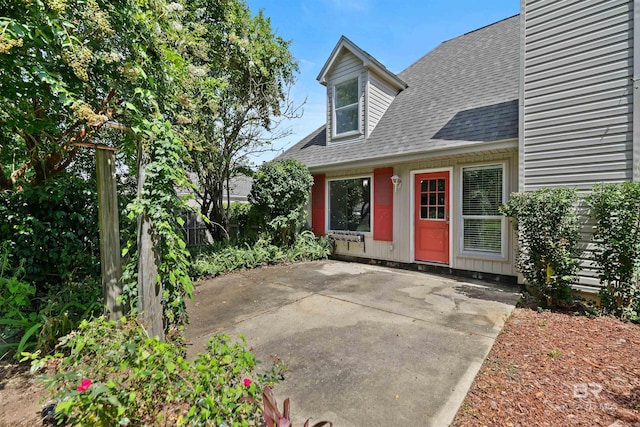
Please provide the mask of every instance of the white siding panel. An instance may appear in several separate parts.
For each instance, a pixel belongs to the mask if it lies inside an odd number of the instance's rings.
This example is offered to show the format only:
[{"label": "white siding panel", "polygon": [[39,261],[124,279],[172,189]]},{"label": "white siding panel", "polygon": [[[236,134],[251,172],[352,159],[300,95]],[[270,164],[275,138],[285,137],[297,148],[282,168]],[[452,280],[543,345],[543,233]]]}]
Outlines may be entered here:
[{"label": "white siding panel", "polygon": [[[634,33],[633,12],[634,2],[629,0],[588,1],[576,0],[523,0],[523,84],[521,129],[524,136],[520,154],[523,167],[520,188],[527,191],[545,187],[571,187],[587,193],[596,182],[625,182],[633,178],[633,89]],[[590,285],[597,285],[597,276],[588,260],[592,226],[584,225],[581,245],[586,249],[583,255],[580,283]]]},{"label": "white siding panel", "polygon": [[617,100],[612,100],[608,102],[602,102],[573,107],[569,109],[559,110],[555,110],[553,115],[542,113],[529,115],[528,124],[528,129],[535,129],[548,128],[575,123],[579,123],[590,122],[597,119],[601,119],[609,117],[624,117],[625,113],[632,113],[632,100],[630,96],[626,96]]},{"label": "white siding panel", "polygon": [[367,136],[371,134],[393,100],[397,94],[397,91],[393,89],[390,85],[385,82],[374,73],[370,72],[369,75],[368,111],[367,126]]},{"label": "white siding panel", "polygon": [[545,94],[555,94],[562,96],[563,92],[576,89],[582,89],[582,91],[590,91],[593,86],[603,82],[609,82],[614,80],[623,79],[629,81],[631,76],[630,61],[626,61],[623,63],[613,64],[607,64],[587,70],[583,70],[573,74],[572,79],[560,79],[545,83],[544,81],[538,81],[530,83],[525,82],[525,91],[530,93],[532,101],[537,96]]},{"label": "white siding panel", "polygon": [[[576,72],[583,70],[590,70],[594,67],[598,66],[607,65],[614,67],[617,65],[624,68],[632,53],[630,47],[617,45],[607,46],[597,50],[590,50],[571,57],[567,57],[566,61],[562,61],[556,65],[550,63],[541,68],[542,70],[538,72],[532,70],[528,70],[526,82],[531,83],[541,80],[552,84],[551,78],[555,78],[561,81],[574,78]],[[622,49],[617,51],[613,49]]]}]

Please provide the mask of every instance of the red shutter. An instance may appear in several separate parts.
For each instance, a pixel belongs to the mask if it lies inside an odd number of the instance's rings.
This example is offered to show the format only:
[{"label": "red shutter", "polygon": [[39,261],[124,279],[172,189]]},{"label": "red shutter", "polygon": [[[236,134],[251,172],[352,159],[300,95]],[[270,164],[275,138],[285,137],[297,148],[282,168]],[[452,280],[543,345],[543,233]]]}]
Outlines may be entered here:
[{"label": "red shutter", "polygon": [[374,169],[374,222],[373,239],[381,241],[393,241],[393,184],[391,180],[393,173],[393,168]]},{"label": "red shutter", "polygon": [[317,236],[325,235],[325,175],[314,175],[314,182],[311,191],[312,204],[311,215],[311,223],[313,232]]}]

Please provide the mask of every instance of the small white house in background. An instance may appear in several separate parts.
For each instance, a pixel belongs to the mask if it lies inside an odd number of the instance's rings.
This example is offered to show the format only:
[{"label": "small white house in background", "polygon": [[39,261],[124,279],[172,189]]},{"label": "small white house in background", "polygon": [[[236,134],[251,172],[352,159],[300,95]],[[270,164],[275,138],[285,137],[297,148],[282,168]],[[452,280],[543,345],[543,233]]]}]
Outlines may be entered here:
[{"label": "small white house in background", "polygon": [[[637,2],[625,0],[593,1],[521,0],[521,13],[445,42],[396,75],[345,36],[340,39],[317,78],[327,89],[327,122],[279,157],[302,160],[314,174],[310,223],[317,235],[332,234],[337,241],[336,253],[340,256],[498,280],[516,281],[515,256],[516,239],[506,219],[500,215],[497,208],[508,200],[510,193],[548,186],[570,186],[586,192],[594,183],[637,180],[640,155],[640,103],[635,76],[640,70],[640,56],[634,55],[640,47],[640,25],[632,25]],[[599,282],[585,259],[578,288],[593,289]],[[587,248],[590,230],[585,226],[584,243]]]}]

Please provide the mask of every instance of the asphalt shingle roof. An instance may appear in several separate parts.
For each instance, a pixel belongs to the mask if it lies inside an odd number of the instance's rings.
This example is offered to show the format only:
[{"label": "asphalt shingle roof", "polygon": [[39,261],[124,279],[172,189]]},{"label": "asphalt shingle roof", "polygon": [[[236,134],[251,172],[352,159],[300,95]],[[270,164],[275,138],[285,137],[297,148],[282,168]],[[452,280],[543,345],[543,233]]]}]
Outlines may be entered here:
[{"label": "asphalt shingle roof", "polygon": [[408,86],[394,100],[368,139],[363,141],[327,145],[324,125],[282,154],[279,158],[295,158],[312,167],[391,157],[473,145],[478,143],[518,138],[519,50],[519,16],[517,15],[444,42],[398,75]]}]

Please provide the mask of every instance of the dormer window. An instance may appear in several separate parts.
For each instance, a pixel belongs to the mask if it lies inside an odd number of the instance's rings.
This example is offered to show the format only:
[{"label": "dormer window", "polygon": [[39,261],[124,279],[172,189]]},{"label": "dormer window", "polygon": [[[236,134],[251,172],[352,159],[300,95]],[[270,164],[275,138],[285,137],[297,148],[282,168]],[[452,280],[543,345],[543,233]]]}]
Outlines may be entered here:
[{"label": "dormer window", "polygon": [[325,64],[322,68],[317,78],[320,83],[327,87],[327,119],[326,140],[327,144],[334,142],[357,142],[367,140],[398,93],[407,88],[406,83],[388,70],[374,58],[345,37],[342,36]]},{"label": "dormer window", "polygon": [[339,136],[357,133],[360,131],[359,114],[360,110],[359,101],[359,78],[357,77],[338,83],[334,87],[334,124],[335,135]]}]

